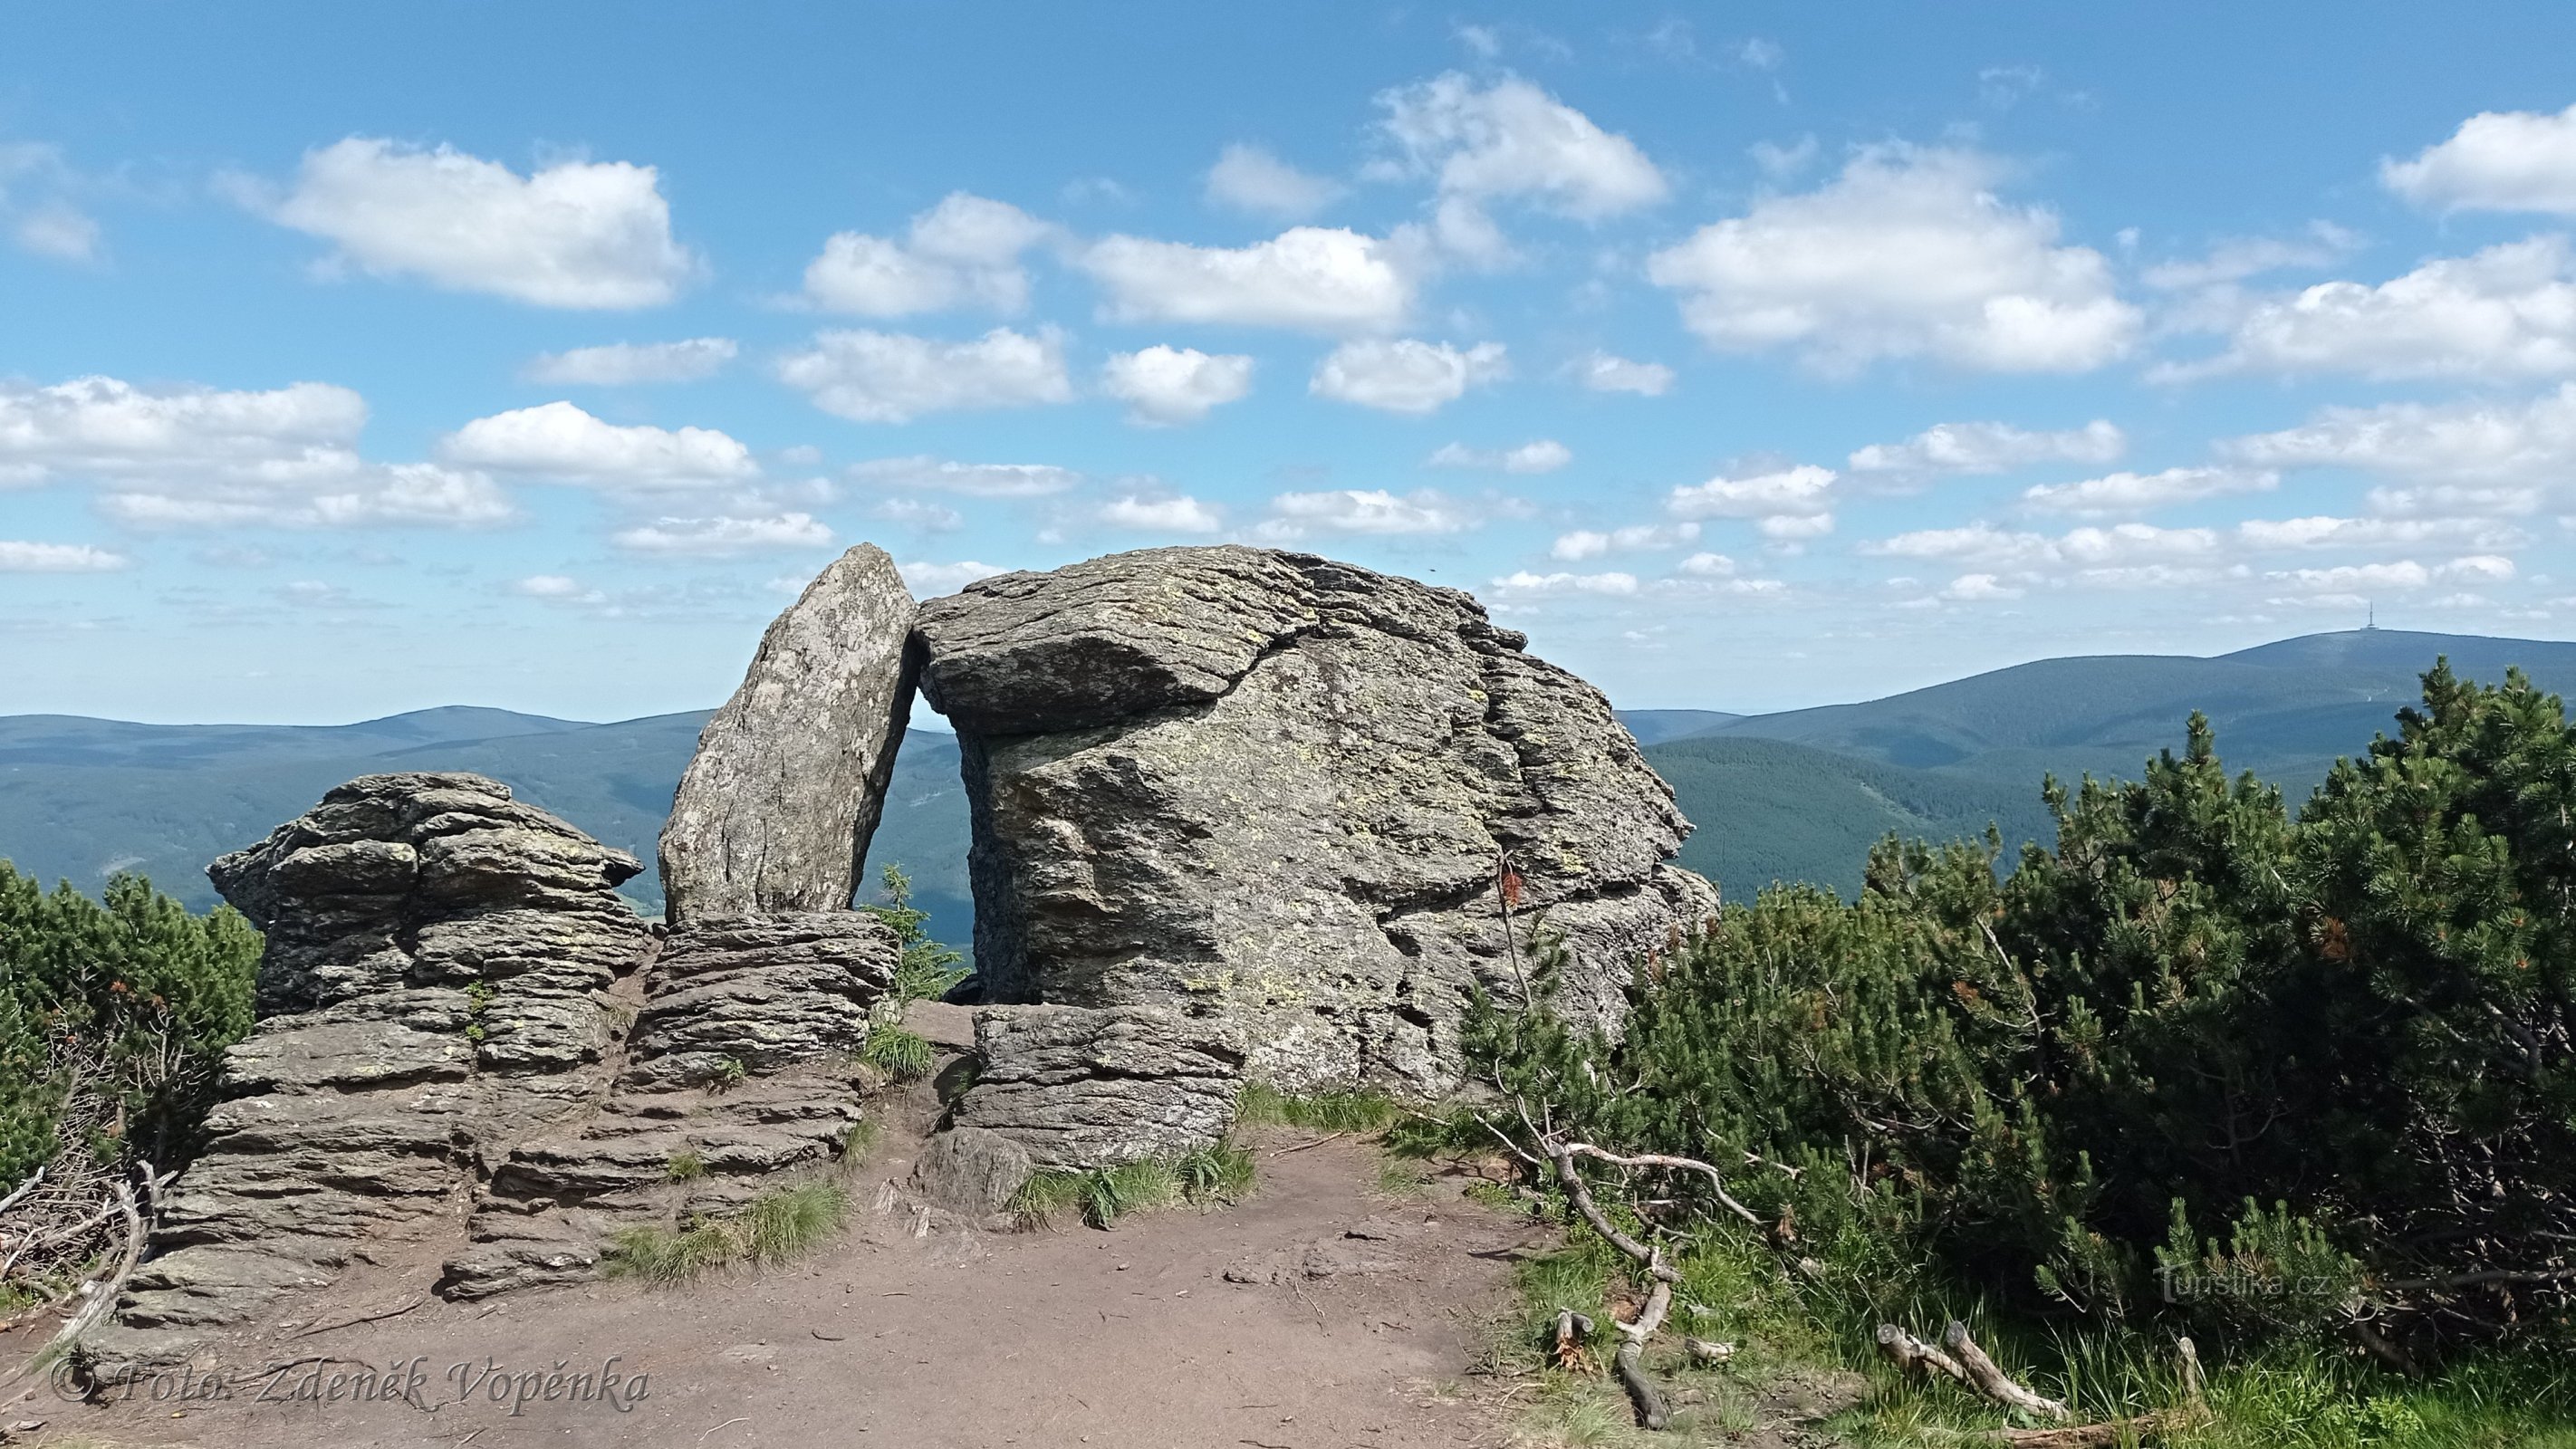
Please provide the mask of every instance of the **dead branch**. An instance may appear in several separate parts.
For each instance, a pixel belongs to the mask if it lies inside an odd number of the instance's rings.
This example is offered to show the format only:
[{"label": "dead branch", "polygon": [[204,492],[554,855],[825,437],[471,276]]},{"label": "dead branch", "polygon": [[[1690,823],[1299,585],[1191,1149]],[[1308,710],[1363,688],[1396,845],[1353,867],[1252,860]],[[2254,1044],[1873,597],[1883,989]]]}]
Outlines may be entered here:
[{"label": "dead branch", "polygon": [[1640,1366],[1646,1341],[1659,1329],[1669,1309],[1673,1286],[1681,1275],[1664,1260],[1660,1247],[1650,1247],[1618,1227],[1600,1208],[1575,1165],[1575,1149],[1569,1144],[1546,1142],[1559,1182],[1587,1223],[1612,1246],[1641,1265],[1652,1283],[1647,1301],[1633,1321],[1612,1320],[1623,1340],[1613,1357],[1613,1369],[1630,1398],[1641,1428],[1660,1431],[1669,1424],[1669,1414],[1659,1391]]},{"label": "dead branch", "polygon": [[[2096,1449],[2133,1444],[2168,1432],[2197,1426],[2209,1419],[2202,1368],[2193,1342],[2185,1336],[2176,1342],[2186,1403],[2177,1408],[2124,1418],[2046,1428],[1937,1431],[1943,1439],[1956,1443],[2007,1446],[2017,1449]],[[1925,1343],[1897,1324],[1882,1324],[1876,1333],[1881,1353],[1911,1376],[1946,1376],[2006,1406],[2061,1418],[2072,1418],[2065,1406],[2032,1393],[2001,1373],[1968,1336],[1962,1324],[1952,1322],[1944,1339],[1956,1356]],[[2028,1407],[1996,1392],[1988,1384],[1998,1383],[2041,1407]]]},{"label": "dead branch", "polygon": [[[113,1271],[100,1281],[78,1311],[62,1327],[48,1345],[48,1351],[70,1348],[114,1307],[141,1256],[148,1237],[148,1220],[131,1184],[121,1177],[114,1184],[115,1197],[125,1219],[126,1238]],[[136,1163],[147,1190],[157,1179],[148,1160]]]},{"label": "dead branch", "polygon": [[1623,1167],[1657,1167],[1700,1172],[1710,1180],[1713,1193],[1722,1204],[1745,1222],[1758,1228],[1766,1226],[1759,1217],[1731,1196],[1725,1189],[1723,1177],[1715,1167],[1698,1159],[1659,1154],[1618,1155],[1588,1144],[1566,1144],[1566,1152]]},{"label": "dead branch", "polygon": [[422,1306],[427,1295],[416,1295],[400,1305],[384,1311],[365,1314],[303,1329],[289,1337],[298,1339],[362,1324],[386,1320],[404,1315]]},{"label": "dead branch", "polygon": [[1731,1342],[1712,1341],[1694,1336],[1685,1336],[1683,1340],[1684,1349],[1696,1363],[1711,1364],[1727,1361],[1734,1355],[1735,1345]]},{"label": "dead branch", "polygon": [[6,1212],[33,1191],[44,1181],[46,1174],[46,1167],[40,1165],[28,1179],[4,1198],[0,1198],[0,1213]]},{"label": "dead branch", "polygon": [[1944,1345],[1966,1370],[1978,1391],[1999,1403],[2022,1412],[2063,1422],[2071,1420],[2073,1414],[2066,1404],[2037,1394],[2006,1375],[1976,1343],[1962,1321],[1953,1320],[1944,1332]]},{"label": "dead branch", "polygon": [[1973,1386],[1964,1367],[1939,1348],[1924,1342],[1900,1326],[1892,1323],[1882,1323],[1875,1332],[1880,1353],[1911,1377],[1928,1377],[1936,1373],[1964,1386]]}]

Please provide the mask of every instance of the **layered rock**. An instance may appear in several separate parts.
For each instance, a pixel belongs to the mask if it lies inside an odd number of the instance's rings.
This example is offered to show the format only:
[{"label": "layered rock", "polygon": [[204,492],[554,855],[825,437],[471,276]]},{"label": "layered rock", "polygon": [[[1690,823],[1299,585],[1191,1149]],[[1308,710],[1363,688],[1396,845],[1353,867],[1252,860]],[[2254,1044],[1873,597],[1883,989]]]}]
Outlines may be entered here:
[{"label": "layered rock", "polygon": [[1150,550],[984,580],[922,607],[923,689],[959,730],[972,812],[977,966],[990,1001],[1158,1008],[1224,1021],[1258,1074],[1290,1090],[1364,1082],[1435,1091],[1456,1077],[1456,1024],[1471,985],[1514,998],[1545,940],[1563,945],[1564,1006],[1613,1023],[1636,960],[1716,905],[1709,883],[1668,863],[1690,828],[1598,690],[1524,652],[1524,636],[1493,626],[1473,597],[1302,554],[1220,546]]},{"label": "layered rock", "polygon": [[456,1232],[460,1191],[485,1152],[588,1110],[607,1089],[618,1031],[607,991],[646,960],[652,935],[614,890],[642,866],[478,775],[392,773],[361,778],[331,791],[315,809],[209,868],[218,890],[268,934],[257,982],[260,1025],[228,1053],[207,1149],[179,1182],[102,1352],[182,1353],[197,1332],[250,1317],[287,1289],[327,1282],[350,1263]]},{"label": "layered rock", "polygon": [[669,919],[677,926],[708,918],[842,909],[849,906],[910,711],[915,679],[908,647],[916,606],[888,555],[863,543],[829,566],[767,630],[743,683],[706,726],[680,784],[658,848]]},{"label": "layered rock", "polygon": [[1028,1006],[984,1009],[975,1018],[977,1065],[973,1085],[956,1101],[950,1117],[955,1128],[989,1133],[1017,1147],[1037,1169],[1082,1170],[1140,1158],[1177,1156],[1222,1140],[1235,1115],[1246,1053],[1221,1024],[1153,1007],[1088,1008]]},{"label": "layered rock", "polygon": [[731,1213],[783,1181],[836,1160],[862,1117],[859,1086],[849,1059],[865,1045],[874,1006],[890,985],[901,947],[891,929],[867,914],[845,910],[711,920],[675,931],[652,968],[621,1074],[600,1111],[563,1130],[520,1143],[496,1158],[489,1181],[475,1193],[467,1248],[449,1261],[440,1291],[459,1298],[587,1278],[620,1229],[669,1227],[694,1217]]}]

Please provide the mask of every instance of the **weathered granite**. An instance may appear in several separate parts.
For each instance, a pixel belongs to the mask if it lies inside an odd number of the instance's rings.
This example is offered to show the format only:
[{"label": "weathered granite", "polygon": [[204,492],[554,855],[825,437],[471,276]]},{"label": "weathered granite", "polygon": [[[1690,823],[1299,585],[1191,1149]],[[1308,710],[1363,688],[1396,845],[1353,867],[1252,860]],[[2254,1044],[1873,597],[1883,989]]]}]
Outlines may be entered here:
[{"label": "weathered granite", "polygon": [[1153,1007],[1084,1008],[1056,1006],[989,1007],[976,1013],[976,1071],[972,1084],[950,1109],[953,1129],[986,1131],[1019,1147],[1037,1169],[1088,1169],[1139,1158],[1176,1156],[1221,1141],[1234,1118],[1246,1053],[1222,1023]]},{"label": "weathered granite", "polygon": [[669,919],[676,925],[713,917],[833,910],[849,906],[911,707],[915,664],[908,647],[917,607],[888,554],[862,543],[824,570],[766,632],[742,685],[706,726],[680,784],[658,848]]},{"label": "weathered granite", "polygon": [[[1543,938],[1563,942],[1562,1006],[1615,1026],[1635,963],[1677,926],[1694,925],[1716,906],[1714,887],[1669,863],[1690,827],[1598,690],[1524,652],[1524,636],[1492,625],[1473,597],[1303,554],[1229,546],[1149,550],[983,580],[921,607],[922,689],[959,730],[972,813],[977,967],[987,1001],[1166,1007],[1222,1017],[1251,1045],[1250,1070],[1290,1090],[1367,1082],[1431,1092],[1455,1081],[1458,1020],[1471,985],[1514,998]],[[1516,881],[1506,934],[1505,871]]]},{"label": "weathered granite", "polygon": [[607,1091],[616,1036],[606,991],[645,961],[652,936],[614,889],[642,867],[477,775],[412,773],[363,777],[330,791],[314,810],[209,867],[217,889],[268,934],[257,981],[260,1025],[228,1053],[207,1149],[179,1180],[114,1325],[94,1336],[94,1349],[110,1357],[165,1358],[186,1352],[199,1332],[251,1316],[285,1291],[329,1282],[353,1260],[455,1232],[459,1197],[481,1151],[586,1110]]}]

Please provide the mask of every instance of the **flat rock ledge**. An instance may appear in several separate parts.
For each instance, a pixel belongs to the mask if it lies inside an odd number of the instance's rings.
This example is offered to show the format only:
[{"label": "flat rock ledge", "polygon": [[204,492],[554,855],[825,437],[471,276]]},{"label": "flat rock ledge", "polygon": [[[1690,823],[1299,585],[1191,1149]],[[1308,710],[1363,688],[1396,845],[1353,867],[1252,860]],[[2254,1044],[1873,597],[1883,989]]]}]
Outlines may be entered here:
[{"label": "flat rock ledge", "polygon": [[1086,1170],[1140,1158],[1176,1156],[1221,1142],[1234,1119],[1247,1053],[1223,1022],[1152,1007],[1085,1008],[1036,1006],[987,1008],[975,1017],[977,1062],[973,1083],[951,1107],[952,1127],[986,1133],[1017,1148],[1035,1170]]}]

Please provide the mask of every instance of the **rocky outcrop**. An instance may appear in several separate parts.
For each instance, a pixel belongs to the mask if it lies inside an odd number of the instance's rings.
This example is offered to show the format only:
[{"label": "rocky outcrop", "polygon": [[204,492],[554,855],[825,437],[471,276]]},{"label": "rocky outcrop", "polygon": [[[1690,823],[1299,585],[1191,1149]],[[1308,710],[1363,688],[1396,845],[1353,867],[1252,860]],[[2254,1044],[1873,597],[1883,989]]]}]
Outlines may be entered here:
[{"label": "rocky outcrop", "polygon": [[844,909],[849,905],[910,711],[915,674],[908,648],[916,604],[884,551],[862,543],[827,568],[767,630],[742,685],[706,725],[681,782],[658,848],[668,916],[675,925],[711,918]]},{"label": "rocky outcrop", "polygon": [[922,606],[923,689],[959,730],[972,809],[977,966],[990,1001],[1160,1009],[1225,1021],[1257,1074],[1291,1090],[1368,1081],[1428,1092],[1455,1079],[1457,1021],[1471,985],[1514,998],[1544,941],[1563,944],[1563,1005],[1610,1024],[1637,959],[1716,905],[1708,882],[1668,864],[1690,827],[1596,689],[1524,652],[1524,636],[1494,626],[1472,597],[1303,554],[1219,546],[1151,550],[1096,559],[1049,573],[999,575]]},{"label": "rocky outcrop", "polygon": [[873,1006],[889,987],[900,948],[893,931],[870,915],[842,909],[759,919],[712,919],[675,931],[654,964],[621,1073],[602,1110],[565,1130],[520,1143],[496,1159],[489,1181],[476,1190],[466,1249],[449,1262],[440,1290],[454,1298],[588,1278],[620,1229],[670,1227],[692,1218],[730,1214],[785,1180],[837,1160],[862,1118],[859,1080],[850,1058],[866,1044]]},{"label": "rocky outcrop", "polygon": [[209,1118],[210,1146],[178,1183],[116,1323],[94,1345],[107,1355],[183,1353],[198,1332],[252,1316],[285,1290],[331,1281],[345,1266],[456,1232],[459,1195],[483,1154],[590,1108],[607,1088],[618,1034],[608,990],[646,960],[651,934],[614,890],[642,867],[485,778],[457,773],[366,776],[329,792],[314,810],[209,868],[218,889],[268,934],[257,987],[261,1024],[226,1056],[223,1101]]},{"label": "rocky outcrop", "polygon": [[1033,1006],[988,1008],[975,1016],[976,1070],[972,1086],[956,1101],[950,1117],[956,1128],[986,1131],[1020,1148],[1038,1169],[1082,1170],[1140,1158],[1177,1156],[1221,1141],[1234,1118],[1246,1054],[1219,1023],[1153,1007],[1087,1008]]}]

